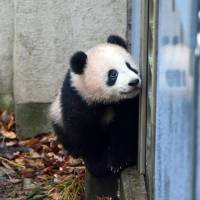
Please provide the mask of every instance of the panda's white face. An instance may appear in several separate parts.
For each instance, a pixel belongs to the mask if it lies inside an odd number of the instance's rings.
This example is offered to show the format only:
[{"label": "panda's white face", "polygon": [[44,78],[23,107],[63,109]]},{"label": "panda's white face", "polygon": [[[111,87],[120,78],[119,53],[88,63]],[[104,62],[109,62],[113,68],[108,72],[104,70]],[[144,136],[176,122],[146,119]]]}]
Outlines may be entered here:
[{"label": "panda's white face", "polygon": [[135,64],[129,53],[123,48],[117,45],[113,44],[102,44],[93,48],[86,52],[87,56],[87,61],[86,66],[82,74],[76,74],[71,71],[71,82],[74,87],[78,92],[88,103],[101,102],[107,103],[108,102],[116,102],[124,99],[131,98],[135,96],[139,93],[141,86],[141,80],[139,76],[139,69]]}]

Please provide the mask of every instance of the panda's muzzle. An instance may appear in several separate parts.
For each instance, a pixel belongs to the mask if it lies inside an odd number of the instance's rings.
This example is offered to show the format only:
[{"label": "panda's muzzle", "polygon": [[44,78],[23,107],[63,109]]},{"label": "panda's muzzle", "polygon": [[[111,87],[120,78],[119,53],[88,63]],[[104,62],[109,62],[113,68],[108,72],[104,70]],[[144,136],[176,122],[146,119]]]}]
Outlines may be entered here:
[{"label": "panda's muzzle", "polygon": [[132,81],[128,83],[128,85],[134,87],[138,86],[139,82],[140,82],[139,79],[136,79],[132,80]]},{"label": "panda's muzzle", "polygon": [[141,83],[139,79],[134,79],[134,80],[127,84],[130,86],[130,90],[128,91],[123,91],[119,92],[123,95],[126,95],[131,94],[135,92],[140,90],[141,88]]}]

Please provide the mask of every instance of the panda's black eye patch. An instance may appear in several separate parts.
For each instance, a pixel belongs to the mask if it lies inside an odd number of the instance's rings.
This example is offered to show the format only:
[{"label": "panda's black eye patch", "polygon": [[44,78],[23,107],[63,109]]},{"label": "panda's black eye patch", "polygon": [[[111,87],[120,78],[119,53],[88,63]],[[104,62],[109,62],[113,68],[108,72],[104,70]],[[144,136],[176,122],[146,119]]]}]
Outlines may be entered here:
[{"label": "panda's black eye patch", "polygon": [[115,83],[117,79],[118,75],[118,71],[114,69],[112,69],[108,71],[108,75],[107,84],[109,86],[113,86]]},{"label": "panda's black eye patch", "polygon": [[126,64],[128,68],[129,69],[135,73],[138,74],[138,71],[136,69],[132,68],[130,64],[127,62],[126,63]]}]

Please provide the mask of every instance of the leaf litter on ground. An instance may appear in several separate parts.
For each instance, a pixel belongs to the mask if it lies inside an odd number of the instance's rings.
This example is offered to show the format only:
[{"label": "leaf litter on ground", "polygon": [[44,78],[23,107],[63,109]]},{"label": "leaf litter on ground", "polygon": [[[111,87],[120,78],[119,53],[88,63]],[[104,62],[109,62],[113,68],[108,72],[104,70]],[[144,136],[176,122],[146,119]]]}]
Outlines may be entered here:
[{"label": "leaf litter on ground", "polygon": [[15,132],[15,120],[14,113],[9,113],[5,111],[0,113],[0,196],[3,198],[11,198],[16,199],[18,198],[26,200],[41,200],[45,199],[60,200],[82,200],[84,192],[85,168],[82,160],[73,158],[65,152],[62,146],[57,143],[56,136],[51,132],[38,135],[34,137],[26,139],[20,139]]}]

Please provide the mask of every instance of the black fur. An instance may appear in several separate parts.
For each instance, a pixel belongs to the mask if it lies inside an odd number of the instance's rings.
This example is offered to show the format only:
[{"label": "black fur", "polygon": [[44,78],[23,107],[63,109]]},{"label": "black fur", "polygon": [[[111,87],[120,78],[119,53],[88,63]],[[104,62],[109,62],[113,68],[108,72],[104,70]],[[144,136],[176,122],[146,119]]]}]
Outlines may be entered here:
[{"label": "black fur", "polygon": [[126,61],[126,65],[128,68],[130,70],[137,74],[138,74],[138,71],[136,69],[132,68],[130,64],[127,62]]},{"label": "black fur", "polygon": [[112,69],[108,71],[108,78],[106,82],[107,87],[108,86],[112,86],[115,85],[118,75],[118,71],[114,69]]},{"label": "black fur", "polygon": [[116,44],[122,47],[127,50],[128,46],[127,48],[127,44],[124,39],[119,36],[115,35],[110,35],[107,40],[107,42],[112,44]]},{"label": "black fur", "polygon": [[[65,78],[61,92],[61,101],[63,121],[64,127],[54,124],[54,128],[57,134],[59,140],[69,152],[75,157],[81,157],[85,162],[86,166],[91,173],[97,176],[109,175],[118,173],[124,168],[137,162],[138,130],[138,97],[131,99],[122,101],[118,103],[106,104],[97,103],[89,106],[76,91],[75,89],[71,87],[70,80],[70,74],[69,72]],[[107,125],[103,125],[100,120],[108,108],[112,108],[115,112],[114,121]]]},{"label": "black fur", "polygon": [[77,52],[71,57],[70,62],[70,66],[73,72],[77,74],[82,74],[84,71],[84,69],[86,65],[87,60],[87,56],[84,52],[80,51]]}]

